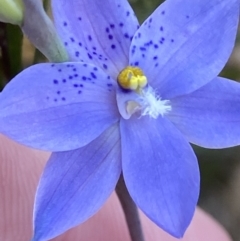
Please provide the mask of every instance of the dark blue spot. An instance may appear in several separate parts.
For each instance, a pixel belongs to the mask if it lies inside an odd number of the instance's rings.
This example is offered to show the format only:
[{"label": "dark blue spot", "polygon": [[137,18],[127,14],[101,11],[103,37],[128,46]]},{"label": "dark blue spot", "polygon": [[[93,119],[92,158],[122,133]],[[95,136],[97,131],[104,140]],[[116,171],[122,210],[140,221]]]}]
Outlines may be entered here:
[{"label": "dark blue spot", "polygon": [[78,77],[78,74],[75,74],[74,77]]},{"label": "dark blue spot", "polygon": [[93,55],[97,55],[97,53],[96,52],[92,52]]},{"label": "dark blue spot", "polygon": [[67,22],[64,22],[63,25],[66,26],[67,26]]},{"label": "dark blue spot", "polygon": [[124,36],[125,38],[129,38],[129,37],[128,33],[125,33]]},{"label": "dark blue spot", "polygon": [[76,68],[74,68],[73,70],[75,73],[76,69]]},{"label": "dark blue spot", "polygon": [[154,48],[156,48],[157,50],[158,46],[157,44],[156,44],[154,44]]},{"label": "dark blue spot", "polygon": [[128,10],[126,13],[126,16],[129,16],[130,14],[130,12]]},{"label": "dark blue spot", "polygon": [[85,64],[83,64],[84,67],[88,67],[87,66],[86,62]]},{"label": "dark blue spot", "polygon": [[65,101],[66,100],[65,97],[62,97],[62,101]]},{"label": "dark blue spot", "polygon": [[92,47],[94,51],[95,50],[96,52],[96,47]]},{"label": "dark blue spot", "polygon": [[78,94],[81,94],[83,92],[80,90],[79,89]]},{"label": "dark blue spot", "polygon": [[56,64],[51,64],[51,67],[54,67],[55,65]]},{"label": "dark blue spot", "polygon": [[57,90],[57,94],[60,94],[62,92],[58,91]]},{"label": "dark blue spot", "polygon": [[84,76],[82,76],[82,80],[85,81],[86,81],[87,78]]},{"label": "dark blue spot", "polygon": [[116,26],[114,24],[110,24],[110,28],[114,29],[113,28]]},{"label": "dark blue spot", "polygon": [[80,42],[77,44],[80,46],[82,46],[82,43]]},{"label": "dark blue spot", "polygon": [[108,83],[107,85],[108,87],[112,87],[112,83]]},{"label": "dark blue spot", "polygon": [[72,85],[76,88],[80,85],[77,84]]},{"label": "dark blue spot", "polygon": [[154,56],[153,59],[153,60],[157,60],[158,58],[158,56]]},{"label": "dark blue spot", "polygon": [[141,37],[141,33],[139,31],[138,36],[139,39]]},{"label": "dark blue spot", "polygon": [[113,39],[113,36],[111,35],[108,36],[109,39]]},{"label": "dark blue spot", "polygon": [[150,18],[149,21],[150,24],[152,22],[152,18]]},{"label": "dark blue spot", "polygon": [[144,47],[140,47],[141,52],[142,51],[146,51],[146,48]]},{"label": "dark blue spot", "polygon": [[58,80],[54,79],[53,82],[54,84],[58,84]]},{"label": "dark blue spot", "polygon": [[163,27],[161,25],[160,27],[160,31],[163,31]]},{"label": "dark blue spot", "polygon": [[83,19],[80,17],[77,19],[80,21]]},{"label": "dark blue spot", "polygon": [[89,73],[91,74],[92,78],[96,79],[97,78],[95,74],[93,72]]},{"label": "dark blue spot", "polygon": [[75,53],[76,58],[77,56],[78,58],[80,54],[77,50]]},{"label": "dark blue spot", "polygon": [[171,39],[171,42],[174,42],[174,39]]},{"label": "dark blue spot", "polygon": [[92,38],[89,34],[88,39],[90,42],[92,39]]},{"label": "dark blue spot", "polygon": [[142,54],[142,57],[145,58],[145,54]]},{"label": "dark blue spot", "polygon": [[122,22],[118,24],[120,25],[118,26],[123,27],[124,24]]},{"label": "dark blue spot", "polygon": [[88,55],[89,59],[92,59],[92,57],[88,52]]},{"label": "dark blue spot", "polygon": [[70,74],[69,79],[73,79],[73,75],[72,77]]},{"label": "dark blue spot", "polygon": [[161,14],[164,15],[165,13],[165,11],[162,11]]},{"label": "dark blue spot", "polygon": [[96,71],[98,70],[97,67],[94,67],[93,70]]},{"label": "dark blue spot", "polygon": [[186,18],[189,19],[189,15],[186,15]]},{"label": "dark blue spot", "polygon": [[103,64],[104,69],[107,69],[108,68],[106,64]]},{"label": "dark blue spot", "polygon": [[158,67],[159,64],[157,63],[156,62],[155,67]]},{"label": "dark blue spot", "polygon": [[78,85],[82,88],[84,87],[83,84]]},{"label": "dark blue spot", "polygon": [[66,42],[64,42],[64,45],[67,46],[69,44]]},{"label": "dark blue spot", "polygon": [[149,46],[153,44],[152,40],[150,40],[150,41],[144,44],[144,46]]},{"label": "dark blue spot", "polygon": [[112,46],[111,44],[111,48],[114,49],[117,47],[113,44]]},{"label": "dark blue spot", "polygon": [[109,28],[106,28],[106,32],[109,33]]},{"label": "dark blue spot", "polygon": [[57,99],[55,97],[54,101],[57,102]]},{"label": "dark blue spot", "polygon": [[65,83],[66,83],[66,79],[63,79],[62,82]]},{"label": "dark blue spot", "polygon": [[71,37],[70,40],[73,42],[75,42],[74,38]]},{"label": "dark blue spot", "polygon": [[135,62],[134,65],[137,66],[139,65],[139,62]]}]

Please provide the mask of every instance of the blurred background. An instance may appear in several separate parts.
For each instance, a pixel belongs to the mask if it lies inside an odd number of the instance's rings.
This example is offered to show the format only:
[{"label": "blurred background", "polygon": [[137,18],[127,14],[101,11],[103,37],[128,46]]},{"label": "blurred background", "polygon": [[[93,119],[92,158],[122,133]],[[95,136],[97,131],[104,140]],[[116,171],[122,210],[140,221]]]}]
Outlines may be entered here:
[{"label": "blurred background", "polygon": [[[199,206],[201,207],[213,216],[228,230],[234,241],[240,241],[240,182],[240,147],[231,148],[219,150],[211,150],[193,146],[199,161],[201,176],[201,192],[199,202]],[[0,22],[0,90],[18,73],[23,69],[35,63],[46,61],[44,57],[32,46],[26,38],[24,38],[19,27],[13,25]],[[234,50],[226,66],[220,75],[240,82],[240,32],[239,30]],[[129,0],[141,24],[162,1],[160,0]],[[48,8],[50,2],[44,1],[45,7]]]}]

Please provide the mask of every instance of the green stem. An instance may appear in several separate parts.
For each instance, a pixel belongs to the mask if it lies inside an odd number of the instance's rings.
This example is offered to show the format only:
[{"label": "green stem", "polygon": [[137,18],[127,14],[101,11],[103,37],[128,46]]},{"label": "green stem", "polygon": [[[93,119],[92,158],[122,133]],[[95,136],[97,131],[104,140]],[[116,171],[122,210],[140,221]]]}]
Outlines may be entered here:
[{"label": "green stem", "polygon": [[132,241],[144,241],[144,237],[139,217],[138,210],[135,204],[129,194],[128,190],[127,190],[125,182],[122,175],[121,175],[117,184],[116,188],[116,192],[121,203],[125,216],[131,238]]},{"label": "green stem", "polygon": [[68,56],[66,51],[61,40],[60,39],[52,22],[44,10],[43,6],[42,1],[38,0],[23,0],[24,4],[24,17],[23,22],[21,27],[23,31],[36,48],[45,55],[48,60],[52,62],[64,62],[68,60]]}]

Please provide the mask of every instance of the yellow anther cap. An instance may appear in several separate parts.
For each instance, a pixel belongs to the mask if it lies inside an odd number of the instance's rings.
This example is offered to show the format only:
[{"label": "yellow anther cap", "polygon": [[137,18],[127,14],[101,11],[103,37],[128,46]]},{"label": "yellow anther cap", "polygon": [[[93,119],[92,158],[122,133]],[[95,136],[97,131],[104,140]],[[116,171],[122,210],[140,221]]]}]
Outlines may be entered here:
[{"label": "yellow anther cap", "polygon": [[128,66],[126,68],[122,70],[118,76],[117,80],[119,85],[124,89],[133,90],[139,91],[139,90],[147,85],[147,79],[143,72],[140,68],[136,67]]}]

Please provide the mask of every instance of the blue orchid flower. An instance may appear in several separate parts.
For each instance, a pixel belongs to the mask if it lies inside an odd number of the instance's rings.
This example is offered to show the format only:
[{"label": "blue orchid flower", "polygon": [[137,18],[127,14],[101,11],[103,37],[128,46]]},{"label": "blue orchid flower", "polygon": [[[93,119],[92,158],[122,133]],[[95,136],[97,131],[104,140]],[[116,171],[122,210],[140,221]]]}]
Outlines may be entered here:
[{"label": "blue orchid flower", "polygon": [[0,95],[0,132],[27,146],[53,152],[46,166],[40,181],[36,196],[34,212],[34,241],[46,241],[83,222],[98,211],[113,191],[122,171],[129,192],[136,205],[157,225],[175,237],[182,237],[193,216],[199,193],[199,170],[196,157],[189,143],[209,148],[223,148],[240,144],[240,84],[217,76],[226,63],[233,48],[236,35],[239,15],[239,0],[167,0],[140,26],[131,8],[126,0],[51,0],[56,26],[69,54],[70,63],[46,63],[33,66],[23,71],[8,84]]}]

